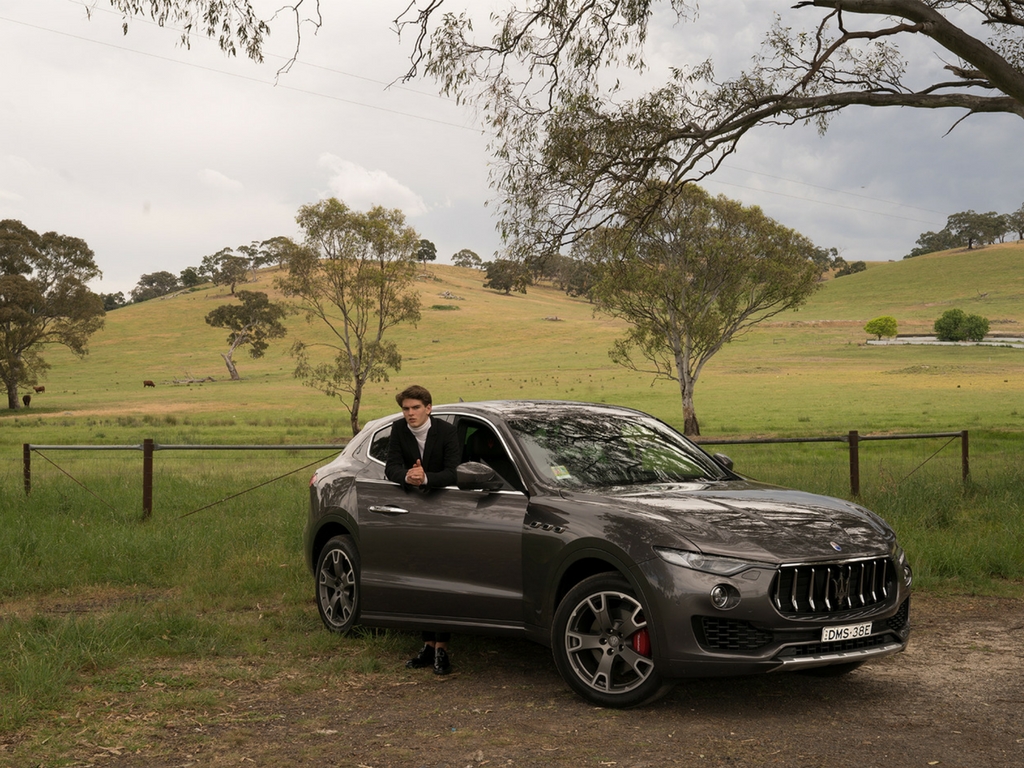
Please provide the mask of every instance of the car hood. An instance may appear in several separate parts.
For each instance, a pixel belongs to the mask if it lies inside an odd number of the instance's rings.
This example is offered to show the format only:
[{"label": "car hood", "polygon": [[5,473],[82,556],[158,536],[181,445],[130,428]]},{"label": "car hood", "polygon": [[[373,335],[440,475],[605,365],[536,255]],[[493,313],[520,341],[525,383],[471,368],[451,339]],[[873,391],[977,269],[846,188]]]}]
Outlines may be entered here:
[{"label": "car hood", "polygon": [[666,541],[651,541],[652,545],[697,549],[704,553],[777,563],[884,555],[890,552],[896,537],[887,524],[875,514],[860,506],[840,499],[743,481],[721,483],[622,489],[604,494],[606,502],[617,506],[620,512],[632,516],[641,516],[652,522]]}]

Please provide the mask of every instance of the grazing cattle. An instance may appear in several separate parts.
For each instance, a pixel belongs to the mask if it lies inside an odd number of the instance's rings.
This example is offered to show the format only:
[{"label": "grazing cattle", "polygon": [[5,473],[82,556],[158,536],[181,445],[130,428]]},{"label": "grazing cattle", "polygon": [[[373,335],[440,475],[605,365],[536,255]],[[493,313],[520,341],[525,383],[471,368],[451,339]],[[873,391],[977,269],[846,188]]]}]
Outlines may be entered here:
[{"label": "grazing cattle", "polygon": [[151,380],[144,380],[143,384],[145,389],[145,387],[154,387],[155,389],[155,383]]},{"label": "grazing cattle", "polygon": [[27,394],[25,394],[22,398],[23,403],[25,407],[29,407],[31,400],[31,395]]},{"label": "grazing cattle", "polygon": [[37,393],[44,393],[45,391],[45,386],[33,386],[34,391]]}]

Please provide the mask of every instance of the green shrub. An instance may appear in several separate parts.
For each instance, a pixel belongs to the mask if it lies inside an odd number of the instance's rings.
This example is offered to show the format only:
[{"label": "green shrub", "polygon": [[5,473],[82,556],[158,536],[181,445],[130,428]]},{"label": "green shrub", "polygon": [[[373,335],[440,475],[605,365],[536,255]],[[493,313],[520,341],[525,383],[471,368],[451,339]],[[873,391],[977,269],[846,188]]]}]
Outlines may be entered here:
[{"label": "green shrub", "polygon": [[958,308],[945,311],[940,318],[935,321],[934,330],[937,337],[940,341],[981,341],[989,331],[989,321],[985,318],[975,314],[968,315]]},{"label": "green shrub", "polygon": [[878,339],[885,337],[895,337],[897,334],[897,321],[895,317],[889,316],[880,316],[868,322],[864,329],[868,334],[873,335]]}]

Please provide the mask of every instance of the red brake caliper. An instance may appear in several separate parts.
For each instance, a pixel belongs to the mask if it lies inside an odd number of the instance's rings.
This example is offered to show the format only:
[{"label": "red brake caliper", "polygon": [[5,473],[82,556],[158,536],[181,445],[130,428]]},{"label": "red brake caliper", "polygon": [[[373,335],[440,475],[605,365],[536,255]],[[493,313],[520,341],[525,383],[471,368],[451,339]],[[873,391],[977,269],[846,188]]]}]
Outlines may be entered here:
[{"label": "red brake caliper", "polygon": [[646,627],[633,634],[630,639],[631,645],[633,650],[640,655],[649,658],[651,657],[651,643],[649,633]]}]

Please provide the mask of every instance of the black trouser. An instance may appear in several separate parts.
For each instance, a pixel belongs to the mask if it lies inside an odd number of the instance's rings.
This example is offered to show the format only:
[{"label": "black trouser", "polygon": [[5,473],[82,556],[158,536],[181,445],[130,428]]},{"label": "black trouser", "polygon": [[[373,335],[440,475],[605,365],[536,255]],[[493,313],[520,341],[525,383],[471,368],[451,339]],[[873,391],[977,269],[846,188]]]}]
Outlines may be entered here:
[{"label": "black trouser", "polygon": [[422,638],[425,642],[429,642],[433,643],[437,642],[444,643],[449,643],[452,634],[448,632],[440,632],[422,631]]}]

